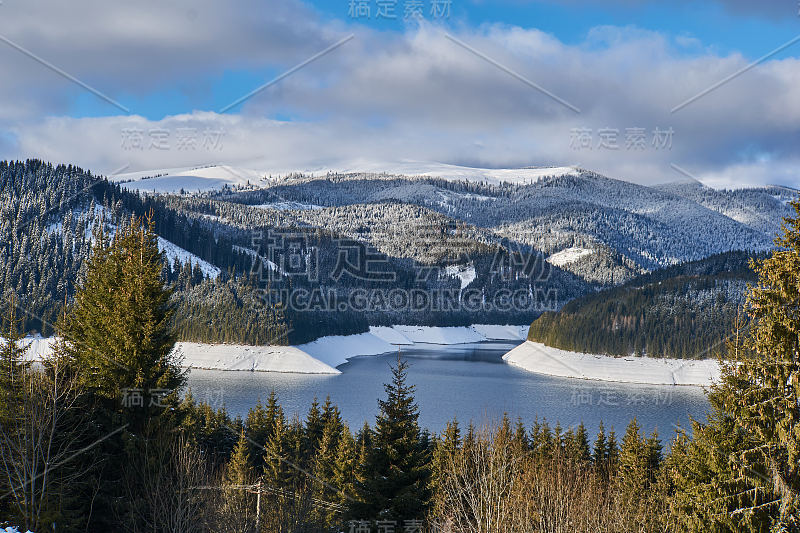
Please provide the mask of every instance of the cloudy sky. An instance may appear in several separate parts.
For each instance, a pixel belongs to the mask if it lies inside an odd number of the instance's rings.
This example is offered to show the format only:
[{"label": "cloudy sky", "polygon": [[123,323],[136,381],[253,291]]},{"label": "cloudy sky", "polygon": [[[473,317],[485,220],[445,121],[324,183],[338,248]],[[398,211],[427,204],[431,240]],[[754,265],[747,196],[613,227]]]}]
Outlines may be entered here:
[{"label": "cloudy sky", "polygon": [[134,2],[30,0],[4,0],[0,5],[0,158],[36,158],[75,163],[100,173],[223,163],[276,172],[322,168],[347,169],[401,161],[432,161],[483,167],[578,165],[615,177],[643,183],[659,183],[694,176],[715,187],[770,183],[800,186],[800,19],[797,0],[671,0],[611,0],[602,3],[589,0],[234,0],[138,0]]}]

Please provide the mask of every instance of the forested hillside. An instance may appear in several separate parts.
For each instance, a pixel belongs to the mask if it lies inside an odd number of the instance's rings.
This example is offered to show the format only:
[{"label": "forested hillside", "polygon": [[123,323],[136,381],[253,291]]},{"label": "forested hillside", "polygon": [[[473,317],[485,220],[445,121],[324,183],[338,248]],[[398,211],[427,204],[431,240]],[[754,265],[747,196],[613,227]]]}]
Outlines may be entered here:
[{"label": "forested hillside", "polygon": [[[755,282],[755,275],[748,265],[754,254],[742,252],[729,252],[698,261],[659,270],[639,277],[621,286],[574,300],[557,312],[546,312],[531,324],[528,340],[571,351],[622,356],[636,355],[656,357],[701,358],[713,357],[726,348],[724,340],[733,329],[737,316],[741,315],[747,284]],[[756,258],[763,258],[765,254],[755,254]]]}]

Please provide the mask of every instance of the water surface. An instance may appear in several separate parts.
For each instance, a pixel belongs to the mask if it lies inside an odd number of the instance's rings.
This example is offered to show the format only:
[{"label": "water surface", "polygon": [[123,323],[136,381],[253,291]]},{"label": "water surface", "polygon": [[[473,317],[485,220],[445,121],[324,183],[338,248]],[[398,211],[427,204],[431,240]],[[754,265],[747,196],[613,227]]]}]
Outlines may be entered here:
[{"label": "water surface", "polygon": [[[558,420],[564,428],[583,422],[593,436],[601,419],[607,427],[614,426],[619,438],[634,415],[647,432],[657,429],[663,441],[673,437],[676,423],[688,429],[690,417],[704,419],[708,404],[702,388],[612,383],[553,377],[534,374],[504,363],[500,357],[516,344],[487,342],[470,345],[446,346],[430,345],[425,348],[403,349],[401,354],[410,364],[408,381],[415,385],[421,425],[437,433],[455,416],[463,424],[471,420],[478,424],[499,420],[505,412],[514,419],[520,416],[528,428],[535,418],[546,418],[552,427]],[[191,370],[189,384],[195,397],[218,407],[224,405],[231,415],[245,415],[260,397],[263,401],[274,388],[287,415],[304,417],[314,397],[322,401],[329,395],[353,430],[367,421],[372,425],[378,409],[377,400],[384,397],[383,384],[391,380],[390,365],[396,362],[397,353],[379,356],[356,357],[340,367],[341,375],[311,375],[258,372],[232,372],[208,370]]]}]

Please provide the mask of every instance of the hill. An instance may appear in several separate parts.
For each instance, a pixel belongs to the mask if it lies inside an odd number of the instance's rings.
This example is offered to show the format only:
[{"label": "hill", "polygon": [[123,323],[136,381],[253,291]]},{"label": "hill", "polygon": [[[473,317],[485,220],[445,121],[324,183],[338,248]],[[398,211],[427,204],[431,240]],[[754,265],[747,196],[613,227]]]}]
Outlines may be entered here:
[{"label": "hill", "polygon": [[725,348],[724,341],[733,329],[735,320],[743,303],[747,284],[757,281],[748,264],[753,254],[742,252],[728,252],[697,261],[662,269],[636,278],[618,287],[579,298],[568,303],[559,312],[545,312],[532,323],[527,339],[561,349],[576,352],[622,356],[637,355],[642,356],[699,359],[713,357]]}]

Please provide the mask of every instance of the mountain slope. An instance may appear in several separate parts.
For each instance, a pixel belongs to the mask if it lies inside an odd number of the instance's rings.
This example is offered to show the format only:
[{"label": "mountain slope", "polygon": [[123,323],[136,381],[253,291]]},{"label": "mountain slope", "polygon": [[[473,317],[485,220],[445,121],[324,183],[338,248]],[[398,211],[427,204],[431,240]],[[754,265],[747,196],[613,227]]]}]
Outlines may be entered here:
[{"label": "mountain slope", "polygon": [[755,276],[748,266],[751,255],[743,252],[729,252],[695,262],[679,265],[641,276],[621,286],[573,300],[557,312],[545,312],[532,323],[527,339],[569,351],[620,356],[641,355],[647,356],[700,359],[714,356],[725,348],[723,341],[730,333],[744,300],[747,284],[755,281]]}]

